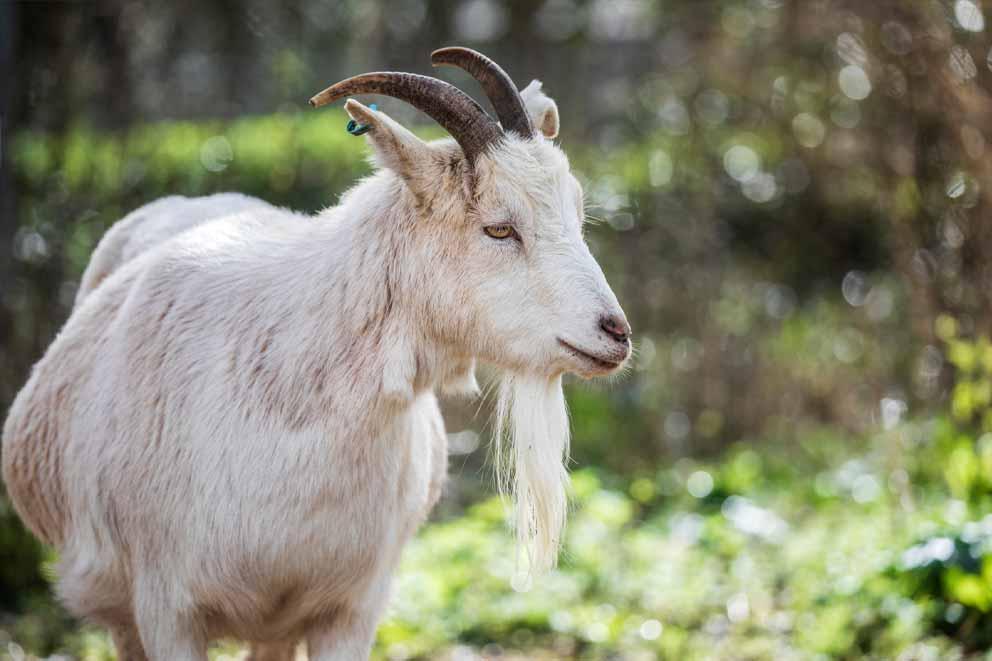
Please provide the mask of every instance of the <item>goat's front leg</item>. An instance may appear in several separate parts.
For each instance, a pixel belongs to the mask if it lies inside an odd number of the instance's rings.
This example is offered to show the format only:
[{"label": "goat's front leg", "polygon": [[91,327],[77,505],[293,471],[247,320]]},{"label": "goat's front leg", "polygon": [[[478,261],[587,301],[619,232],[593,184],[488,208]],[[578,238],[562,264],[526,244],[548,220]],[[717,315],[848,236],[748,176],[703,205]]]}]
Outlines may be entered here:
[{"label": "goat's front leg", "polygon": [[361,611],[348,607],[342,607],[322,622],[313,626],[307,634],[307,638],[310,661],[363,661],[368,659],[373,645],[380,609],[376,608],[370,611]]},{"label": "goat's front leg", "polygon": [[155,577],[144,577],[137,582],[135,593],[135,618],[145,652],[150,661],[207,661],[207,639],[198,619],[190,609],[177,606],[177,600],[165,581]]},{"label": "goat's front leg", "polygon": [[150,661],[208,661],[206,641],[191,627],[172,618],[139,621],[139,628],[143,645]]}]

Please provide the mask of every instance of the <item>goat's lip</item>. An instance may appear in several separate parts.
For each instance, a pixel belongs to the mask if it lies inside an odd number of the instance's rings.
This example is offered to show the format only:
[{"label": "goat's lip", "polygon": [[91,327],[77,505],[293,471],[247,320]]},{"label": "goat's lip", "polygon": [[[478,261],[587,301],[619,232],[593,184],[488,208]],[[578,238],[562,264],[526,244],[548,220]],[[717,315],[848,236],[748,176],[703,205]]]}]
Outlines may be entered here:
[{"label": "goat's lip", "polygon": [[610,372],[618,368],[623,361],[612,360],[595,355],[580,349],[561,338],[557,338],[558,343],[571,354],[580,358],[584,361],[593,365],[597,371]]}]

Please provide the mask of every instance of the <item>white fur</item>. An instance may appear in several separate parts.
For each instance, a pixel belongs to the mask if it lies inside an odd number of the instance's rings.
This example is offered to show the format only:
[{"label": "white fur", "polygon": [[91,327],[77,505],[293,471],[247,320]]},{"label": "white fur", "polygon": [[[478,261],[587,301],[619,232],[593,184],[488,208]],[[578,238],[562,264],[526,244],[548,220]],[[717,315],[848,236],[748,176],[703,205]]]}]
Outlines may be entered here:
[{"label": "white fur", "polygon": [[[502,493],[512,495],[515,502],[514,528],[520,547],[525,553],[525,571],[542,572],[555,565],[567,512],[567,491],[568,477],[564,462],[568,460],[569,430],[567,413],[559,376],[549,379],[543,376],[526,374],[516,375],[508,374],[500,385],[497,401],[495,438],[497,483]],[[505,440],[510,443],[509,449],[502,446]]]},{"label": "white fur", "polygon": [[195,198],[172,196],[161,198],[134,211],[112,226],[101,240],[99,247],[94,253],[82,277],[76,299],[76,306],[111,273],[125,262],[197,225],[226,216],[244,213],[263,213],[276,211],[276,208],[264,201],[237,193],[222,193],[205,197]]},{"label": "white fur", "polygon": [[[559,378],[566,370],[589,376],[611,372],[628,357],[629,349],[599,328],[602,314],[623,315],[581,235],[581,193],[563,154],[548,139],[509,137],[470,167],[452,140],[425,143],[381,113],[349,100],[350,115],[373,126],[368,138],[381,169],[342,197],[340,204],[312,218],[234,194],[201,199],[167,198],[138,210],[106,233],[84,277],[76,308],[14,402],[3,430],[3,475],[11,499],[28,527],[61,552],[59,594],[71,611],[110,628],[121,659],[205,659],[207,641],[224,635],[256,642],[253,659],[287,659],[296,641],[306,638],[311,658],[329,661],[367,658],[400,550],[439,497],[446,473],[446,436],[434,392],[447,384],[472,390],[474,360],[489,362],[508,375],[499,408],[511,431],[518,532],[537,569],[553,565],[565,514],[563,459],[569,434]],[[496,223],[513,223],[521,240],[490,238],[482,228]]]}]

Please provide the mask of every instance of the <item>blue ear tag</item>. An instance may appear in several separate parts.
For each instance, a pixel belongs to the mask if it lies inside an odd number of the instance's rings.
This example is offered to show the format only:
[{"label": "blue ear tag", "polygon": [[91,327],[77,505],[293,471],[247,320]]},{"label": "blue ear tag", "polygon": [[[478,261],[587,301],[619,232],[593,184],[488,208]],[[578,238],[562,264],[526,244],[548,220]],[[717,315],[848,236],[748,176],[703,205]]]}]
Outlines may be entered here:
[{"label": "blue ear tag", "polygon": [[[350,119],[346,126],[346,131],[353,136],[360,136],[368,132],[372,128],[371,125],[363,124],[358,124],[355,119]],[[368,106],[373,111],[377,110],[377,105],[373,103]]]}]

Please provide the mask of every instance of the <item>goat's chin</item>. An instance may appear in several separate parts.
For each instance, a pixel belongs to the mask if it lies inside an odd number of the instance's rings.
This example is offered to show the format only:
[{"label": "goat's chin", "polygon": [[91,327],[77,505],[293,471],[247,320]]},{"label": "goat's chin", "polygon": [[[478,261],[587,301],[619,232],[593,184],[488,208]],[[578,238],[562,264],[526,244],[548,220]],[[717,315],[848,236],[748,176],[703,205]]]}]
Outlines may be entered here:
[{"label": "goat's chin", "polygon": [[616,373],[622,369],[630,354],[629,344],[614,346],[605,349],[598,347],[594,349],[580,348],[581,344],[576,342],[570,342],[558,337],[557,341],[563,361],[564,370],[587,379],[606,376]]},{"label": "goat's chin", "polygon": [[541,573],[555,566],[567,513],[567,495],[568,477],[565,465],[568,456],[569,436],[568,418],[560,376],[551,377],[536,375],[507,374],[500,383],[497,402],[495,423],[497,483],[501,494],[510,496],[514,504],[513,526],[518,542],[519,559],[525,563],[523,569],[529,573]]},{"label": "goat's chin", "polygon": [[583,364],[572,365],[567,371],[580,377],[587,380],[610,376],[621,372],[626,363],[617,363],[608,366],[592,365],[581,365]]}]

